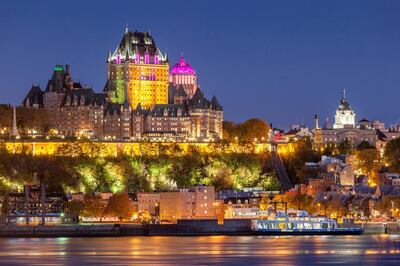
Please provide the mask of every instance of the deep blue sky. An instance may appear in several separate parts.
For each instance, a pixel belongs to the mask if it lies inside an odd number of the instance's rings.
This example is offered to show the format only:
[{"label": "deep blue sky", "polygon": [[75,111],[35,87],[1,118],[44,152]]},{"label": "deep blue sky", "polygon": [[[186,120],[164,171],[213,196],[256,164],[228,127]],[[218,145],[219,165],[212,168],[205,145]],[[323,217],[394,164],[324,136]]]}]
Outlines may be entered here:
[{"label": "deep blue sky", "polygon": [[115,49],[123,35],[125,23],[132,30],[150,30],[161,50],[168,49],[171,64],[175,63],[183,50],[187,59],[197,70],[201,87],[209,97],[216,94],[225,110],[225,119],[239,122],[252,117],[260,117],[282,127],[303,121],[311,125],[314,113],[318,113],[323,121],[328,114],[332,118],[340,97],[341,89],[345,86],[351,104],[357,113],[357,118],[380,119],[388,123],[400,122],[400,1],[337,1],[235,1],[231,0],[221,1],[172,1],[38,1],[2,1],[0,7],[0,49],[2,53],[0,63],[0,102],[20,103],[32,84],[39,84],[43,88],[50,77],[55,63],[70,64],[73,78],[100,91],[106,80],[106,51]]}]

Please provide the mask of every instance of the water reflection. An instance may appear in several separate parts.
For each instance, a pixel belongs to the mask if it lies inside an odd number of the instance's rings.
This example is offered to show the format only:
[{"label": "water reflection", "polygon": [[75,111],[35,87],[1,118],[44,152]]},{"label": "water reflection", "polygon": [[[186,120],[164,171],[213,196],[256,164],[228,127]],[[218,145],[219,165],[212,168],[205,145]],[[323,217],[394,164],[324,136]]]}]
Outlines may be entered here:
[{"label": "water reflection", "polygon": [[231,265],[252,264],[296,265],[301,264],[327,264],[372,265],[377,264],[400,265],[400,236],[374,235],[366,235],[362,236],[284,236],[280,237],[254,236],[164,237],[132,237],[110,238],[52,238],[42,239],[36,238],[0,239],[0,264],[19,265],[23,264],[38,265],[78,264],[82,265],[107,264],[111,265],[154,264],[196,264],[200,265],[209,264],[227,264]]}]

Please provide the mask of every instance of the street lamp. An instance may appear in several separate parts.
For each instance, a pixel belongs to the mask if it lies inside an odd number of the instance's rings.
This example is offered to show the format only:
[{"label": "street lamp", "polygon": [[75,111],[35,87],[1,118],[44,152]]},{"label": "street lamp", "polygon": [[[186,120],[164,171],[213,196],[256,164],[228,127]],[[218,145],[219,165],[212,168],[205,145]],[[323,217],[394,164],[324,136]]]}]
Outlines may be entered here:
[{"label": "street lamp", "polygon": [[324,216],[326,216],[326,206],[327,200],[327,196],[324,196]]}]

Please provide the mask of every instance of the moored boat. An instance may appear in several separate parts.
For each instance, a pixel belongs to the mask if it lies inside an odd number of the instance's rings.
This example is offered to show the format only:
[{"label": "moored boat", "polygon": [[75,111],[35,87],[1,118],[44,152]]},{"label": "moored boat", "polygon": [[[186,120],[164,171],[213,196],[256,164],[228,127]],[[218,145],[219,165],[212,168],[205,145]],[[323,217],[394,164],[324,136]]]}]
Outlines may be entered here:
[{"label": "moored boat", "polygon": [[310,216],[305,212],[299,212],[300,215],[293,217],[284,213],[279,213],[274,216],[269,216],[263,219],[252,220],[252,230],[254,234],[267,235],[359,235],[363,233],[363,228],[347,228],[339,227],[336,220],[323,216]]}]

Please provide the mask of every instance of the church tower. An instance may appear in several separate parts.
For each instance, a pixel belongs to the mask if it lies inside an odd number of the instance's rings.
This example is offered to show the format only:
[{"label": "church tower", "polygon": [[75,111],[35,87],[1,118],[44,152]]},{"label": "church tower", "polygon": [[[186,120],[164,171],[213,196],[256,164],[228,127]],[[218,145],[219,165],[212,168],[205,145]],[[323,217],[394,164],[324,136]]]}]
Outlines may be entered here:
[{"label": "church tower", "polygon": [[355,113],[352,109],[347,99],[346,98],[345,89],[343,89],[342,94],[342,98],[339,105],[338,109],[336,110],[335,117],[335,122],[333,126],[334,129],[347,128],[354,128],[355,126]]},{"label": "church tower", "polygon": [[127,100],[133,109],[136,109],[137,105],[141,104],[142,108],[148,109],[157,104],[164,104],[168,103],[168,82],[169,66],[166,53],[163,55],[157,47],[154,40],[149,32],[131,32],[126,27],[124,35],[119,45],[113,53],[109,53],[107,60],[108,78],[104,91],[107,95],[110,102],[122,104]]}]

